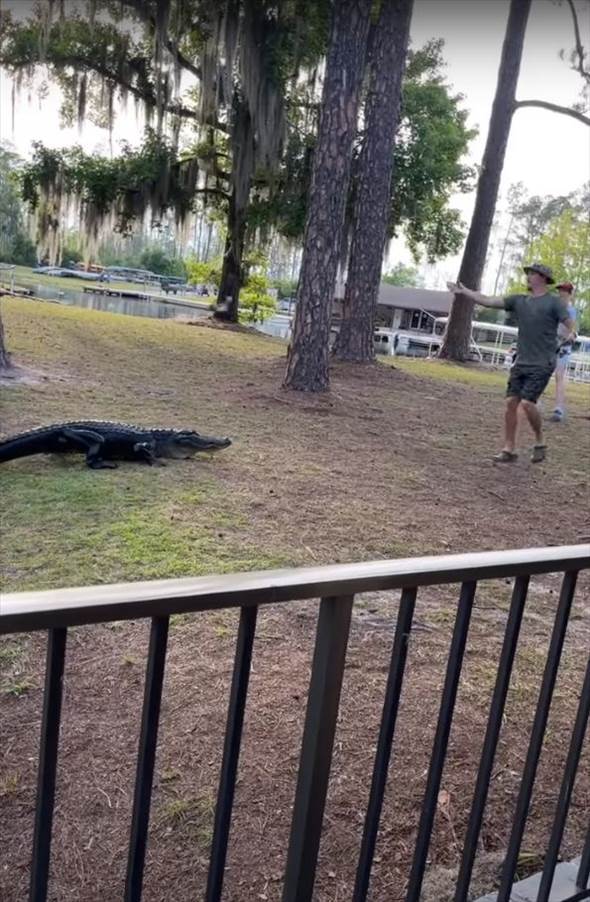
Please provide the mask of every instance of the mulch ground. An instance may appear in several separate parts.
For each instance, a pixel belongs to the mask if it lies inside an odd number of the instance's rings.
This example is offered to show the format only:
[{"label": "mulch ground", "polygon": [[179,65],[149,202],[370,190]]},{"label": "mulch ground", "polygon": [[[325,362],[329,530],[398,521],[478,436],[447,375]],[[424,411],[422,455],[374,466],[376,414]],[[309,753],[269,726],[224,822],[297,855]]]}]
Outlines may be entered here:
[{"label": "mulch ground", "polygon": [[[207,465],[225,491],[240,502],[250,539],[283,552],[286,562],[304,564],[577,542],[590,533],[587,514],[590,453],[586,399],[575,400],[569,421],[549,428],[550,456],[545,464],[532,466],[524,455],[516,466],[500,468],[491,462],[501,418],[502,390],[499,384],[460,384],[449,367],[449,379],[424,375],[424,366],[334,367],[331,393],[321,399],[282,392],[283,346],[269,339],[167,323],[134,324],[132,337],[121,319],[81,313],[30,306],[8,309],[7,332],[25,364],[46,369],[47,381],[21,387],[22,404],[8,404],[2,428],[8,432],[61,416],[107,417],[115,405],[121,416],[139,404],[143,421],[157,422],[166,410],[179,423],[196,416],[214,432],[235,435],[234,447]],[[72,629],[69,634],[52,860],[51,900],[92,902],[122,897],[149,624],[141,622]],[[235,611],[173,618],[170,637],[144,893],[147,902],[200,897],[206,874],[237,623]],[[223,898],[237,902],[280,899],[318,605],[315,601],[260,610]],[[355,602],[315,894],[317,902],[342,902],[351,896],[397,610],[398,594],[376,593]],[[401,902],[411,860],[456,607],[457,587],[420,590],[369,898],[378,902]],[[493,581],[478,589],[432,841],[424,900],[451,900],[450,880],[459,861],[511,591],[504,581]],[[0,697],[2,741],[0,747],[0,895],[9,902],[23,899],[27,892],[46,638],[37,634],[4,639],[0,647],[6,690]],[[509,831],[559,591],[558,576],[533,579],[496,761],[472,890],[473,897],[492,889]],[[538,870],[546,845],[590,643],[590,579],[583,574],[575,599],[521,859],[521,874]],[[580,853],[590,811],[590,742],[587,736],[562,849],[564,859]],[[40,361],[32,339],[41,326],[49,348]],[[99,369],[108,346],[108,375]],[[80,354],[70,358],[73,339]]]}]

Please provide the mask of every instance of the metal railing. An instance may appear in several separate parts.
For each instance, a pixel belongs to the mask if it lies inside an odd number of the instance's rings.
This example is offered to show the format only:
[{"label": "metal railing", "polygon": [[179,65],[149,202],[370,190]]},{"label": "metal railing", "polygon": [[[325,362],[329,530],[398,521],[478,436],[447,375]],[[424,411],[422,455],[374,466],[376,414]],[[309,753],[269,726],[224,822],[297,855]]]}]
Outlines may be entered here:
[{"label": "metal railing", "polygon": [[[404,898],[408,902],[419,902],[474,600],[478,581],[496,578],[515,578],[453,901],[466,902],[531,575],[564,573],[497,898],[498,902],[509,902],[579,571],[590,568],[590,546],[577,546],[432,557],[198,578],[8,594],[1,601],[0,634],[47,629],[48,642],[29,899],[39,902],[47,899],[66,639],[69,626],[151,617],[151,625],[124,897],[127,902],[137,902],[141,898],[170,615],[226,608],[241,608],[205,899],[210,902],[221,898],[258,606],[302,599],[321,598],[283,888],[283,902],[304,902],[312,898],[354,596],[360,592],[401,589],[401,593],[370,790],[352,900],[362,902],[367,896],[403,681],[408,646],[419,587],[459,583],[460,591],[418,830]],[[590,712],[590,662],[588,658],[536,902],[548,902]],[[590,822],[578,870],[576,891],[567,902],[590,899]]]}]

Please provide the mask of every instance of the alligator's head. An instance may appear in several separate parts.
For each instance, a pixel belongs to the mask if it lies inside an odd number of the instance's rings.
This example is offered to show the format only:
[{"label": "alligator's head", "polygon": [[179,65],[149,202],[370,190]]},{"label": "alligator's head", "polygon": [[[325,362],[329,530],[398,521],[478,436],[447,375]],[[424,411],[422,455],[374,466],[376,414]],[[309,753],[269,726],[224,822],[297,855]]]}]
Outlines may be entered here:
[{"label": "alligator's head", "polygon": [[163,430],[156,433],[156,457],[183,459],[188,458],[199,452],[220,450],[231,445],[231,441],[228,437],[219,438],[203,435],[191,430]]}]

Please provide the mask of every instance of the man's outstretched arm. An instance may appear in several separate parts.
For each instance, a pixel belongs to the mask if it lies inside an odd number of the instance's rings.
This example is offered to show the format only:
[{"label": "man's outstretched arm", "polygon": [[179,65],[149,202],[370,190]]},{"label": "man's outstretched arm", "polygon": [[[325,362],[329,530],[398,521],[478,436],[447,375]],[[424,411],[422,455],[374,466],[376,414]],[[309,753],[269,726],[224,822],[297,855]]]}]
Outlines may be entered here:
[{"label": "man's outstretched arm", "polygon": [[487,296],[479,292],[469,289],[459,282],[455,283],[447,282],[447,289],[456,296],[461,295],[473,301],[477,304],[487,307],[494,308],[504,308],[504,297],[499,297]]}]

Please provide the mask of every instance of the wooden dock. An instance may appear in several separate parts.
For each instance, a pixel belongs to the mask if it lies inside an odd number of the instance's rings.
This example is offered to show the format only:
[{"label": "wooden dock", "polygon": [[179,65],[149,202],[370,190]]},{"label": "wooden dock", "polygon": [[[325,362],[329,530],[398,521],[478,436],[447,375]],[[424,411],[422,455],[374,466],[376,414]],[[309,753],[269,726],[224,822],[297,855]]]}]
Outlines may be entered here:
[{"label": "wooden dock", "polygon": [[142,300],[151,300],[149,299],[159,300],[159,297],[142,292],[133,290],[112,288],[100,287],[92,285],[82,287],[83,293],[96,294],[113,297]]}]

